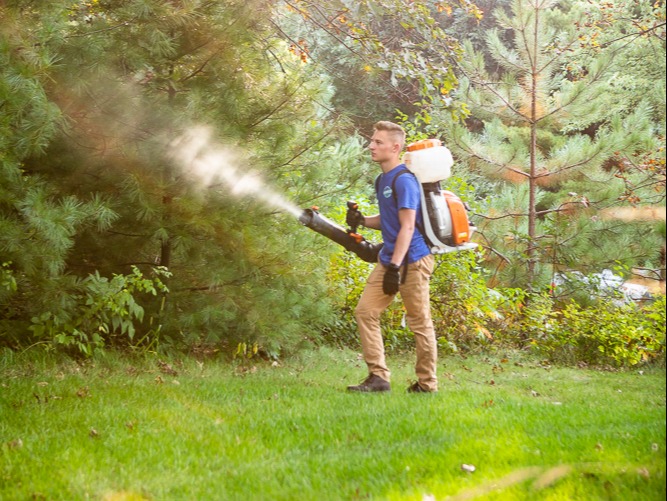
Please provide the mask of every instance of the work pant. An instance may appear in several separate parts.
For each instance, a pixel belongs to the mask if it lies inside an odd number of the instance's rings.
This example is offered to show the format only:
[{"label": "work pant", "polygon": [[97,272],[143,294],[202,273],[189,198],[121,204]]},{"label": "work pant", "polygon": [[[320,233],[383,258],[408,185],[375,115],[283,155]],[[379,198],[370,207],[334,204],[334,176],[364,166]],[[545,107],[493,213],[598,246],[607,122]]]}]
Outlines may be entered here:
[{"label": "work pant", "polygon": [[[431,317],[429,283],[434,265],[434,257],[430,255],[409,265],[405,282],[398,288],[405,307],[408,327],[414,333],[416,346],[416,362],[415,371],[421,386],[428,390],[437,391],[436,365],[437,361],[437,343]],[[370,374],[374,374],[390,382],[390,372],[386,365],[383,339],[381,333],[380,316],[393,300],[395,296],[384,294],[382,285],[386,267],[378,262],[369,276],[364,290],[355,311],[355,315],[360,333],[363,355]],[[406,272],[401,267],[401,273]]]}]

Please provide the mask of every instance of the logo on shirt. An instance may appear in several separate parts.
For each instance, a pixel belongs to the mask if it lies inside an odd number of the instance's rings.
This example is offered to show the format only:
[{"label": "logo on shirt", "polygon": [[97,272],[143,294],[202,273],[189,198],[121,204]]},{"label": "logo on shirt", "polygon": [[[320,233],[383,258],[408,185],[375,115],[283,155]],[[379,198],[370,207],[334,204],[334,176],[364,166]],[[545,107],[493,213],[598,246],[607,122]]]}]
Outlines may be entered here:
[{"label": "logo on shirt", "polygon": [[383,196],[386,198],[390,198],[392,195],[392,189],[390,186],[386,186],[383,191]]}]

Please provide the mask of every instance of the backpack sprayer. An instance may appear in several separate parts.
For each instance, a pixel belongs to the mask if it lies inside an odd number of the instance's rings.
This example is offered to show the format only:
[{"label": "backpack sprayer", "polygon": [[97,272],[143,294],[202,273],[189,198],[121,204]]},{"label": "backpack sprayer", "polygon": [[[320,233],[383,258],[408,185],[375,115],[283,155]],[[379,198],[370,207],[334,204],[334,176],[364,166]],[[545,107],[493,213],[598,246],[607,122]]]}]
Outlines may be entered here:
[{"label": "backpack sprayer", "polygon": [[[397,174],[394,181],[402,174],[411,173],[418,179],[420,188],[423,225],[419,229],[430,248],[432,254],[441,254],[465,250],[471,250],[477,247],[476,243],[469,242],[476,227],[469,222],[467,214],[468,208],[454,193],[441,189],[440,182],[450,177],[450,170],[454,160],[450,152],[438,139],[428,139],[409,144],[403,159],[407,168]],[[379,243],[373,244],[357,233],[357,227],[345,229],[320,214],[317,207],[304,210],[298,219],[302,224],[334,241],[358,256],[364,261],[374,263],[383,244]],[[357,202],[347,202],[348,211],[358,211]]]}]

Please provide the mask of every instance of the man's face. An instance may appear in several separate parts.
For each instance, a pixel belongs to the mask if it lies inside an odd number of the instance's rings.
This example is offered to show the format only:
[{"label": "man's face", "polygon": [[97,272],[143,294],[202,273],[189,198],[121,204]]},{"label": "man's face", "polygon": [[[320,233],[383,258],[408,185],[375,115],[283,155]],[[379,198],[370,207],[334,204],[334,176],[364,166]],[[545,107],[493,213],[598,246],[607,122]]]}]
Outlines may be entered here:
[{"label": "man's face", "polygon": [[372,162],[381,163],[394,159],[398,150],[400,147],[392,137],[388,131],[375,131],[371,139],[368,147],[370,151]]}]

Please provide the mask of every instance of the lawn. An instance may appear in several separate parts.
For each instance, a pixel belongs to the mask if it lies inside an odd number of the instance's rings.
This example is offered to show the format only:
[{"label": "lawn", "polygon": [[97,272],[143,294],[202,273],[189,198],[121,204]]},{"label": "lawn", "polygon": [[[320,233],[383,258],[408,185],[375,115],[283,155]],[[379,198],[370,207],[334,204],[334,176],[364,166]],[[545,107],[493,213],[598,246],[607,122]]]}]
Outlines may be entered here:
[{"label": "lawn", "polygon": [[0,357],[0,499],[99,500],[318,500],[357,499],[418,500],[511,499],[526,500],[665,499],[665,368],[647,368],[618,372],[552,367],[518,354],[442,358],[438,369],[442,388],[436,395],[406,394],[412,375],[412,355],[389,357],[393,375],[391,394],[347,394],[344,386],[362,381],[366,371],[355,352],[321,348],[277,364],[261,361],[245,367],[213,360],[108,357],[85,363],[4,352]]}]

